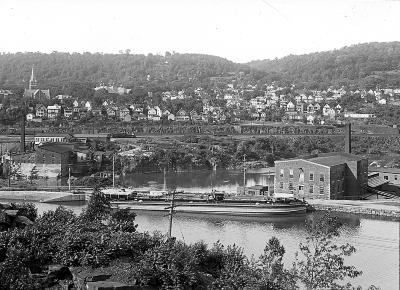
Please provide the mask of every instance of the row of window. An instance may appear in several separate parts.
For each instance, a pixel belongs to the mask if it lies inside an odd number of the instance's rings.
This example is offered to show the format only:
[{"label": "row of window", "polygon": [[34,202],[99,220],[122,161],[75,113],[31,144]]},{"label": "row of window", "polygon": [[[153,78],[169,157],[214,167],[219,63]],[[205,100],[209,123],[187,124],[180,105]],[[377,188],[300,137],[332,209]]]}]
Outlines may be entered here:
[{"label": "row of window", "polygon": [[[304,181],[304,172],[302,168],[300,168],[299,177],[299,182]],[[294,177],[294,171],[293,169],[289,169],[289,178],[293,179]],[[325,175],[322,173],[320,173],[319,176],[319,181],[324,182],[325,180]],[[310,172],[309,175],[309,181],[314,181],[314,172]],[[280,177],[283,178],[284,176],[284,169],[280,169]]]},{"label": "row of window", "polygon": [[35,140],[37,142],[45,142],[49,141],[56,142],[63,142],[64,140],[64,138],[62,137],[36,137]]},{"label": "row of window", "polygon": [[[314,187],[317,190],[318,187],[313,185],[309,185],[309,192],[310,194],[314,194]],[[319,194],[323,195],[325,192],[325,186],[321,186],[323,185],[319,186]],[[293,185],[294,184],[290,182],[289,185],[289,190],[292,194],[294,190],[295,190]],[[299,192],[304,191],[304,186],[299,184],[298,189]],[[279,183],[279,188],[282,189],[284,188],[284,183],[282,182]]]}]

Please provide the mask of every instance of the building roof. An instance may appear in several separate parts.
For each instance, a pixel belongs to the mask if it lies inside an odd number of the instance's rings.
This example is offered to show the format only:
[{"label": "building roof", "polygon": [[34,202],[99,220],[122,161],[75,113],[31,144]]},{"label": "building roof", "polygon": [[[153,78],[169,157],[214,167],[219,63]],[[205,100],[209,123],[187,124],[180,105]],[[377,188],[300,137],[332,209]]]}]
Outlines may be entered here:
[{"label": "building roof", "polygon": [[359,161],[364,159],[363,157],[347,153],[344,153],[339,152],[335,153],[320,154],[317,156],[308,156],[283,160],[278,160],[274,162],[284,162],[296,160],[301,160],[310,162],[329,167],[338,165],[343,164],[347,162],[354,161]]},{"label": "building roof", "polygon": [[321,154],[317,157],[306,159],[308,161],[326,166],[333,166],[343,164],[350,161],[359,161],[363,159],[362,157],[355,155],[347,153],[336,153],[332,154],[326,154],[328,155]]},{"label": "building roof", "polygon": [[369,168],[369,172],[376,172],[389,173],[400,174],[400,168],[394,168],[380,167],[370,166]]},{"label": "building roof", "polygon": [[76,138],[106,138],[111,136],[111,134],[109,133],[104,133],[90,134],[80,133],[76,133],[78,134],[74,134],[72,135]]},{"label": "building roof", "polygon": [[39,147],[42,150],[44,150],[57,153],[63,153],[70,152],[74,151],[71,148],[71,147],[63,145],[64,144],[51,143],[49,144],[45,144]]},{"label": "building roof", "polygon": [[390,182],[388,180],[384,180],[378,176],[372,176],[374,177],[369,177],[368,180],[368,186],[375,188],[379,186]]},{"label": "building roof", "polygon": [[35,137],[62,137],[67,138],[72,136],[71,134],[65,133],[39,133],[35,134]]}]

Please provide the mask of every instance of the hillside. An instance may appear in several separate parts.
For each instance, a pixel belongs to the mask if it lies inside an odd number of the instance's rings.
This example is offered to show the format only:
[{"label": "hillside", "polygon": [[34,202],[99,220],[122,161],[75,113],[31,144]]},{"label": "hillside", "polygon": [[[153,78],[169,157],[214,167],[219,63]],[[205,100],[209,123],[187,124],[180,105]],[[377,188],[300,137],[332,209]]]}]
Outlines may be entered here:
[{"label": "hillside", "polygon": [[127,87],[139,86],[145,84],[150,84],[161,87],[166,86],[183,85],[175,82],[200,83],[210,77],[225,76],[236,70],[239,66],[232,62],[222,58],[214,56],[195,54],[171,54],[167,52],[165,56],[157,55],[138,55],[126,53],[114,54],[86,53],[82,54],[54,52],[50,54],[34,53],[0,54],[0,87],[15,86],[26,86],[29,79],[32,65],[35,69],[35,74],[40,85],[44,87],[58,86],[70,83],[85,83],[98,84],[99,82],[121,84]]},{"label": "hillside", "polygon": [[295,84],[300,87],[315,88],[323,89],[330,85],[339,86],[343,85],[352,87],[373,88],[377,86],[386,87],[400,86],[400,42],[390,42],[386,43],[366,43],[342,48],[338,50],[314,53],[303,55],[292,55],[273,60],[259,60],[248,63],[253,69],[260,70],[266,73],[263,80],[270,81],[275,81],[281,84]]}]

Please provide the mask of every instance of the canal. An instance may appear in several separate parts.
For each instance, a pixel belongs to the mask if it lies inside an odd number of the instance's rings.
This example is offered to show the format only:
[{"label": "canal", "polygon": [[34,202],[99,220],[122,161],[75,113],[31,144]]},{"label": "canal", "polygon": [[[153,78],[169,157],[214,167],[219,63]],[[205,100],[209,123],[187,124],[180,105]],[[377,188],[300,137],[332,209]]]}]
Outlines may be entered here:
[{"label": "canal", "polygon": [[[314,218],[317,213],[313,213],[296,216],[255,219],[207,216],[203,215],[190,216],[177,213],[174,218],[172,233],[175,237],[188,243],[192,243],[202,240],[211,245],[218,241],[226,245],[233,243],[243,248],[245,254],[249,256],[253,255],[257,257],[261,254],[268,239],[274,236],[278,238],[286,249],[285,260],[286,265],[290,266],[300,242],[304,241],[306,236],[305,223],[306,219]],[[346,214],[338,214],[343,224],[341,231],[341,236],[337,239],[337,243],[344,243],[349,242],[357,248],[357,252],[351,257],[347,259],[347,263],[354,265],[363,272],[362,277],[349,281],[356,285],[360,285],[364,288],[372,284],[379,286],[383,290],[399,290],[399,222],[388,220],[363,217]],[[168,229],[168,217],[161,213],[137,212],[138,231],[147,231],[151,232],[158,231],[166,233]],[[37,203],[39,212],[54,209],[59,205]],[[66,206],[78,213],[83,209],[84,205],[80,204]]]}]

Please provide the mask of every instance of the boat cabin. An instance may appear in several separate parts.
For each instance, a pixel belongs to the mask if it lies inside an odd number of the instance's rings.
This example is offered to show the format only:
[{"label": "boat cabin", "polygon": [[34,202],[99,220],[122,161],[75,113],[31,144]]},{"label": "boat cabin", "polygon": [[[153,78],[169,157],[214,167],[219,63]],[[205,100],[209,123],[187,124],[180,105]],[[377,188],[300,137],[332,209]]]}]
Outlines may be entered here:
[{"label": "boat cabin", "polygon": [[272,186],[262,185],[254,185],[256,186],[244,187],[238,187],[237,192],[238,195],[251,196],[265,196],[269,197],[274,194],[273,193],[274,188],[272,184]]}]

